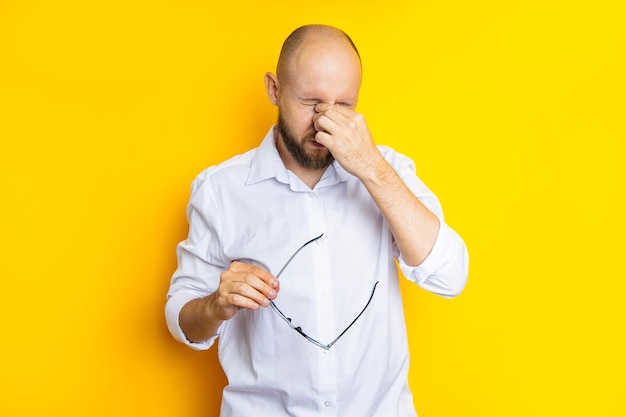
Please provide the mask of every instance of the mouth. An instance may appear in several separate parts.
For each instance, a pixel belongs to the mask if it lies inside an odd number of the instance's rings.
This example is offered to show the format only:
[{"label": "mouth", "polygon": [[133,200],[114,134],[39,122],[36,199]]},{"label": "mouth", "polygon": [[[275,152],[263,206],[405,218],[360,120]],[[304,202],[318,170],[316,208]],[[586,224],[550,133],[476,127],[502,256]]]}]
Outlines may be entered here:
[{"label": "mouth", "polygon": [[318,149],[325,149],[327,148],[323,145],[319,143],[313,139],[309,141],[313,146],[314,147]]}]

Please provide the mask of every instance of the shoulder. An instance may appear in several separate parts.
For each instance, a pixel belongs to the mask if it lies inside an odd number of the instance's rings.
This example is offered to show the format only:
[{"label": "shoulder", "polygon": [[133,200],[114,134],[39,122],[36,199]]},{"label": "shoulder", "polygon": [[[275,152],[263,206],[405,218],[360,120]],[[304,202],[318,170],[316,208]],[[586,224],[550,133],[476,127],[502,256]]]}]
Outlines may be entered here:
[{"label": "shoulder", "polygon": [[234,156],[216,165],[208,167],[198,174],[193,181],[192,186],[192,192],[194,193],[212,184],[217,185],[222,181],[236,182],[241,178],[247,178],[254,156],[259,148],[255,148],[246,152],[246,153]]},{"label": "shoulder", "polygon": [[389,164],[397,170],[402,169],[409,169],[415,172],[415,164],[413,160],[409,157],[403,154],[398,152],[392,148],[388,146],[382,145],[376,145],[381,154]]}]

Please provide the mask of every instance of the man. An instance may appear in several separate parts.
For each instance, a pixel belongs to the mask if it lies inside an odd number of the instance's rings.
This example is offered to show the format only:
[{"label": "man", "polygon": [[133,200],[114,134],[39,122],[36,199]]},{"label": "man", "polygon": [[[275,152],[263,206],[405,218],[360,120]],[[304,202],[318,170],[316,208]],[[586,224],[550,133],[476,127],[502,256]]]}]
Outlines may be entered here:
[{"label": "man", "polygon": [[362,115],[355,112],[361,81],[361,62],[356,47],[345,33],[330,26],[310,25],[295,30],[284,43],[275,74],[265,74],[267,94],[280,113],[277,121],[258,148],[202,172],[193,183],[188,209],[189,237],[177,247],[178,267],[171,282],[166,309],[167,323],[174,337],[196,349],[208,349],[218,338],[220,362],[229,381],[222,398],[221,416],[311,416],[315,415],[401,417],[416,416],[408,383],[409,352],[395,258],[406,277],[428,290],[449,298],[460,293],[466,283],[468,258],[464,242],[444,221],[438,200],[416,176],[412,161],[386,147],[375,145]]}]

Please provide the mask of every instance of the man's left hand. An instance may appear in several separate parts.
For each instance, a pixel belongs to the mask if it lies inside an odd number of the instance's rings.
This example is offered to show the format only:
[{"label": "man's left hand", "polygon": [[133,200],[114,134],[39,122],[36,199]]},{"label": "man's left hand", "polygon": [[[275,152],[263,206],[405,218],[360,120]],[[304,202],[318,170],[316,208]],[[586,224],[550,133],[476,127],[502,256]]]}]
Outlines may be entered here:
[{"label": "man's left hand", "polygon": [[383,157],[377,149],[365,120],[362,115],[344,106],[321,103],[315,106],[316,115],[313,120],[314,126],[317,131],[315,138],[317,142],[327,147],[333,156],[345,170],[356,176],[361,178],[371,171]]}]

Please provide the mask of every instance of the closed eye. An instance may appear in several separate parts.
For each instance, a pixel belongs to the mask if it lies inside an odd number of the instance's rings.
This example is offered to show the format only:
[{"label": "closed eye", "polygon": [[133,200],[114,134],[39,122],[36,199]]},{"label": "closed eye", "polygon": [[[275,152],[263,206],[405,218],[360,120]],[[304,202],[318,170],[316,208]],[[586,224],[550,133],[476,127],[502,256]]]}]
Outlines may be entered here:
[{"label": "closed eye", "polygon": [[323,103],[323,101],[321,100],[315,99],[311,99],[309,100],[304,100],[303,99],[302,104],[309,106],[314,106],[318,104]]},{"label": "closed eye", "polygon": [[[309,99],[301,99],[301,103],[304,105],[309,106],[314,106],[318,104],[323,104],[324,100],[316,98],[313,98]],[[355,104],[351,102],[345,102],[341,101],[343,102],[336,102],[335,105],[348,108],[351,109],[355,107]]]}]

